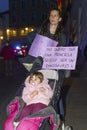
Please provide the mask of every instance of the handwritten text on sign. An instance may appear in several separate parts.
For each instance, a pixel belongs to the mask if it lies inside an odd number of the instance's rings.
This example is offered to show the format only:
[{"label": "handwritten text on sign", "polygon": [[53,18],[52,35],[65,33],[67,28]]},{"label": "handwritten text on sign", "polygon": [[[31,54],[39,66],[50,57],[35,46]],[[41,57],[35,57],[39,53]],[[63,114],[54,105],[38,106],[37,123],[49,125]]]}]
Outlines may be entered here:
[{"label": "handwritten text on sign", "polygon": [[66,70],[70,69],[68,70],[74,70],[75,69],[77,56],[78,51],[78,47],[76,46],[72,47],[47,47],[46,52],[44,56],[44,59],[43,68],[48,69],[68,69]]}]

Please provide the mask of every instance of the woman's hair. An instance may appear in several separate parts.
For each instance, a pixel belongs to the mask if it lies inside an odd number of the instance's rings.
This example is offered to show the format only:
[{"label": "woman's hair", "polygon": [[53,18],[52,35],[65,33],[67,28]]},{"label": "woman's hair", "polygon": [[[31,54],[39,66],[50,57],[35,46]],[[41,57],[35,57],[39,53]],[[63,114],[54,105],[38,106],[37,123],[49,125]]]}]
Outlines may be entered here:
[{"label": "woman's hair", "polygon": [[[49,16],[48,17],[43,23],[41,27],[41,29],[39,33],[40,34],[46,36],[47,36],[48,26],[49,25],[50,25],[49,17],[51,12],[51,11],[55,10],[58,11],[60,17],[62,18],[62,14],[61,10],[58,9],[58,8],[54,8],[49,11]],[[57,41],[60,41],[60,34],[63,32],[62,21],[60,21],[56,30],[55,35],[54,33],[54,38],[53,39]]]},{"label": "woman's hair", "polygon": [[34,72],[30,75],[29,82],[33,76],[35,76],[39,78],[41,83],[44,79],[44,77],[42,73],[40,72]]},{"label": "woman's hair", "polygon": [[55,11],[54,10],[58,12],[60,17],[62,17],[62,15],[63,15],[61,10],[58,8],[52,8],[51,10],[50,8],[49,15],[50,16],[51,11]]}]

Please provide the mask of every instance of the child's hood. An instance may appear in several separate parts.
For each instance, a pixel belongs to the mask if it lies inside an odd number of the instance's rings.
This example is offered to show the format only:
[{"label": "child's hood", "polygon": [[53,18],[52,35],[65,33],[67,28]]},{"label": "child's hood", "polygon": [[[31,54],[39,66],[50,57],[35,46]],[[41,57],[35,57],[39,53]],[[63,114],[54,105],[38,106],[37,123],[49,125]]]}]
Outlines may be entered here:
[{"label": "child's hood", "polygon": [[[29,80],[30,76],[28,76],[25,81],[25,85],[26,87],[29,83]],[[48,79],[44,78],[43,82],[40,84],[44,84],[42,83],[47,84],[48,84]]]}]

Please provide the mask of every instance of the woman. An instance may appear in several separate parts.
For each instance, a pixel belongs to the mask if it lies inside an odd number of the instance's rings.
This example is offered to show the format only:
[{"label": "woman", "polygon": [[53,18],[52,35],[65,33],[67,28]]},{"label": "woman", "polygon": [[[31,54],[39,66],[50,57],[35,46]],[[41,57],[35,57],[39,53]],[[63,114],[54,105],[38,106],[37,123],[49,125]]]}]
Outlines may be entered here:
[{"label": "woman", "polygon": [[[57,46],[66,46],[66,36],[64,32],[64,30],[62,24],[62,12],[57,8],[53,8],[55,9],[51,9],[49,15],[48,19],[44,22],[39,32],[40,35],[47,36],[49,38],[54,40],[58,42]],[[60,116],[63,121],[64,119],[64,113],[62,100],[60,97],[59,106]],[[63,71],[59,73],[62,73],[61,79],[62,78],[61,80],[61,82],[62,80],[61,85],[63,82],[65,71]],[[57,104],[54,106],[55,107],[56,106],[56,110],[57,108]],[[61,86],[60,87],[61,89]]]},{"label": "woman", "polygon": [[[43,36],[45,36],[58,42],[57,46],[66,46],[66,36],[64,32],[64,30],[62,24],[62,13],[58,8],[54,8],[52,9],[51,9],[49,13],[49,17],[45,20],[38,32],[36,31],[37,33]],[[32,70],[32,71],[29,72],[37,71],[37,70],[42,68],[42,66],[41,64],[39,68],[38,65],[39,62],[40,64],[40,59],[39,61],[37,57],[37,59],[34,57],[30,55],[28,55],[28,56],[22,59],[21,60],[20,62],[28,63],[32,63],[32,62],[34,63],[33,66],[34,66]],[[61,79],[61,83],[60,88],[61,90],[61,86],[63,82],[65,71],[62,70],[62,72],[60,69],[59,73],[62,73],[61,76],[62,74]],[[34,32],[34,37],[32,35],[33,39],[30,41],[34,41],[33,40],[35,36],[35,33]],[[61,113],[61,107],[60,110],[61,115],[64,115],[64,112]],[[29,36],[27,38],[29,41]],[[34,62],[32,61],[35,61],[35,63]]]},{"label": "woman", "polygon": [[[55,9],[51,9],[49,15],[49,16],[44,22],[39,30],[35,30],[32,34],[32,38],[31,35],[31,34],[27,36],[27,40],[29,44],[33,41],[37,33],[38,34],[45,36],[58,42],[57,46],[65,46],[66,44],[66,37],[64,33],[64,30],[62,26],[62,12],[57,8],[53,8]],[[36,58],[30,55],[27,55],[29,56],[23,58],[19,58],[19,61],[22,63],[32,63],[35,59]]]},{"label": "woman", "polygon": [[62,46],[66,45],[66,37],[63,31],[62,22],[62,13],[58,8],[54,8],[56,9],[53,9],[50,11],[48,19],[44,22],[39,33],[40,34],[48,37],[52,39],[57,41],[58,42],[58,46]]}]

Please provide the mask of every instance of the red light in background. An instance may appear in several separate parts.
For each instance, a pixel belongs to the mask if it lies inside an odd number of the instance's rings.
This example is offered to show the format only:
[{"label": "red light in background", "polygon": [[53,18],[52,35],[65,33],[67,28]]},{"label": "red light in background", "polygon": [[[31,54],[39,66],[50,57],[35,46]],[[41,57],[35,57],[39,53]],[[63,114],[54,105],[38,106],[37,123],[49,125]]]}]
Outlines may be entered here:
[{"label": "red light in background", "polygon": [[18,50],[14,50],[15,54],[17,51]]},{"label": "red light in background", "polygon": [[27,51],[23,50],[21,51],[24,53]]}]

